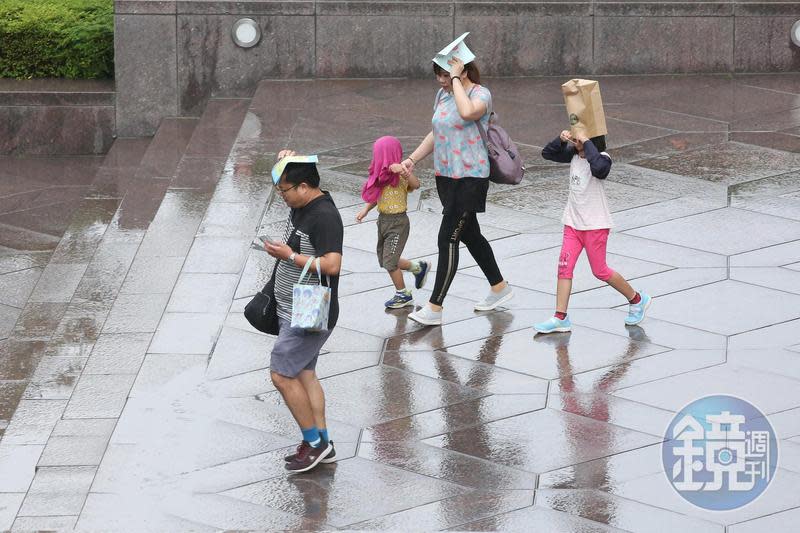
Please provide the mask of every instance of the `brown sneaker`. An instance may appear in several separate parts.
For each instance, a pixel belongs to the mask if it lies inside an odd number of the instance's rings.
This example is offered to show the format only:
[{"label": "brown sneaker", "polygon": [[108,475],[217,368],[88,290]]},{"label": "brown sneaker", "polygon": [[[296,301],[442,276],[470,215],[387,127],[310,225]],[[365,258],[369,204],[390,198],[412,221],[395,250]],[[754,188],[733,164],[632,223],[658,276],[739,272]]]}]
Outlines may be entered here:
[{"label": "brown sneaker", "polygon": [[304,441],[298,449],[298,451],[293,460],[285,465],[285,468],[291,472],[297,473],[309,471],[315,467],[330,454],[333,449],[331,444],[323,441],[319,447],[313,447]]},{"label": "brown sneaker", "polygon": [[[286,463],[291,463],[297,456],[301,452],[301,448],[308,446],[310,446],[306,441],[302,441],[297,447],[295,453],[287,455],[283,458]],[[329,442],[331,450],[329,454],[320,462],[324,464],[328,464],[336,462],[336,454],[334,446],[334,442],[331,440]]]}]

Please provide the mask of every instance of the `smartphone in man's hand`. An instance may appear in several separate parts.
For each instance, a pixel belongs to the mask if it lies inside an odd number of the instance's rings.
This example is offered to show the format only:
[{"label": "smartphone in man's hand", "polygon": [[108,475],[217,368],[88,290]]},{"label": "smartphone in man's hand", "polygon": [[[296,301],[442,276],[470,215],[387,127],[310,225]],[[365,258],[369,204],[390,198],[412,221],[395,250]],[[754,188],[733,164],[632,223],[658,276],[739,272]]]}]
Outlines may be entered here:
[{"label": "smartphone in man's hand", "polygon": [[271,244],[275,245],[281,243],[276,239],[269,236],[258,236],[256,240],[251,243],[251,248],[253,248],[261,251],[265,251],[266,244]]}]

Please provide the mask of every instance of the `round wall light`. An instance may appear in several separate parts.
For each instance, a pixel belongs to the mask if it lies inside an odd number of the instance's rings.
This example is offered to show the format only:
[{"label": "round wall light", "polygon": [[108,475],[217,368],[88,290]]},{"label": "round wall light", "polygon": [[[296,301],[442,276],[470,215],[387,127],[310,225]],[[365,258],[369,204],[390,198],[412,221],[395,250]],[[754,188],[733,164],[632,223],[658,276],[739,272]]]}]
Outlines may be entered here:
[{"label": "round wall light", "polygon": [[800,47],[800,19],[794,23],[791,32],[791,38],[796,46]]},{"label": "round wall light", "polygon": [[247,18],[243,18],[236,21],[232,28],[232,37],[234,42],[239,46],[245,48],[249,48],[255,46],[260,41],[261,35],[261,31],[257,23],[253,19]]}]

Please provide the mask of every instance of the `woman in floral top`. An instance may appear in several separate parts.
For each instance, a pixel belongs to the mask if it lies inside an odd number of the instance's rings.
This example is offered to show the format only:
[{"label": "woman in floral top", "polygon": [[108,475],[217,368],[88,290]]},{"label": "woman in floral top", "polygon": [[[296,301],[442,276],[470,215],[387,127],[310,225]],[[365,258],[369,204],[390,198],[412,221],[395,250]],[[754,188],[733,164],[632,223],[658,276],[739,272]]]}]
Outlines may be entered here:
[{"label": "woman in floral top", "polygon": [[408,317],[424,325],[441,325],[443,301],[458,268],[460,241],[464,243],[484,273],[492,288],[486,298],[475,305],[477,311],[491,310],[511,299],[512,292],[500,271],[489,243],[481,233],[476,213],[484,212],[489,183],[489,163],[487,150],[475,121],[479,120],[487,129],[492,106],[492,97],[488,89],[480,85],[480,74],[474,60],[466,65],[456,57],[448,61],[450,72],[433,63],[433,70],[441,87],[436,97],[431,131],[409,157],[402,163],[410,173],[422,158],[433,154],[437,188],[443,208],[443,216],[438,237],[439,254],[435,285],[429,303]]}]

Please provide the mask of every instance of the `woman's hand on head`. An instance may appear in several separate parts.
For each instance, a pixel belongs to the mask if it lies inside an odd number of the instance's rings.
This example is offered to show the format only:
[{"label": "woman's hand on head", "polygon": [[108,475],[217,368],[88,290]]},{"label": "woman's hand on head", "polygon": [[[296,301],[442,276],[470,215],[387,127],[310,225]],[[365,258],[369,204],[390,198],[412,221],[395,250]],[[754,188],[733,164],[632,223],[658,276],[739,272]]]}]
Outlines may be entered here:
[{"label": "woman's hand on head", "polygon": [[295,151],[293,150],[287,149],[283,149],[285,150],[282,150],[278,153],[277,158],[279,160],[285,158],[283,157],[293,156],[297,155]]},{"label": "woman's hand on head", "polygon": [[562,142],[573,142],[572,135],[571,137],[571,132],[568,130],[563,130],[560,134],[560,138]]},{"label": "woman's hand on head", "polygon": [[456,57],[454,57],[447,61],[450,66],[450,77],[460,77],[463,72],[464,72],[465,66],[462,60]]}]

